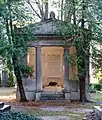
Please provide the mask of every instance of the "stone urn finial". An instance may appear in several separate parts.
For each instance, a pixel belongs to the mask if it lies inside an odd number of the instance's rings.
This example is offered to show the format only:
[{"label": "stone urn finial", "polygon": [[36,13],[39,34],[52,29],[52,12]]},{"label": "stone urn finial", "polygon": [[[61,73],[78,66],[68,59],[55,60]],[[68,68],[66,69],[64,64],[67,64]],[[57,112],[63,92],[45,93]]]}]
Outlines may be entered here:
[{"label": "stone urn finial", "polygon": [[55,19],[55,14],[52,10],[52,12],[50,12],[50,17],[51,19]]}]

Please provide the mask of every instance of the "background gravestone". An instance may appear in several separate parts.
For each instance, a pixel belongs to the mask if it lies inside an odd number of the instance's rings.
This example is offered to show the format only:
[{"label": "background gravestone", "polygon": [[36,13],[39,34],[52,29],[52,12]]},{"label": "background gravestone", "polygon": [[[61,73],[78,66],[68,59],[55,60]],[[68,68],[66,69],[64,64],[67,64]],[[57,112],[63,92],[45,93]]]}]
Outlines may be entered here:
[{"label": "background gravestone", "polygon": [[1,79],[1,87],[6,87],[7,80],[8,78],[7,71],[3,70],[2,72]]}]

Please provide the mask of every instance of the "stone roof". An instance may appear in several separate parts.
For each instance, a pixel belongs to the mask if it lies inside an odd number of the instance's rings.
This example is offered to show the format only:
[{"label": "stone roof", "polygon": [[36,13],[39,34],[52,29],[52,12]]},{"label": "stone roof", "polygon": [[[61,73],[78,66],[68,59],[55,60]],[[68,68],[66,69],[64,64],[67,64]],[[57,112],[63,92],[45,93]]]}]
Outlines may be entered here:
[{"label": "stone roof", "polygon": [[[60,37],[63,35],[60,35],[60,31],[62,31],[65,35],[66,37],[70,38],[71,36],[70,32],[74,32],[72,31],[73,29],[71,28],[75,27],[76,30],[76,26],[79,30],[78,29],[79,34],[81,29],[82,32],[82,28],[74,25],[67,22],[66,22],[56,19],[51,18],[37,23],[27,25],[26,27],[28,27],[30,31],[31,35],[36,36],[60,36]],[[21,30],[21,33],[23,33],[23,29],[21,28],[19,28],[18,30],[19,34]],[[66,29],[67,28],[69,29]],[[87,32],[87,29],[86,30]]]}]

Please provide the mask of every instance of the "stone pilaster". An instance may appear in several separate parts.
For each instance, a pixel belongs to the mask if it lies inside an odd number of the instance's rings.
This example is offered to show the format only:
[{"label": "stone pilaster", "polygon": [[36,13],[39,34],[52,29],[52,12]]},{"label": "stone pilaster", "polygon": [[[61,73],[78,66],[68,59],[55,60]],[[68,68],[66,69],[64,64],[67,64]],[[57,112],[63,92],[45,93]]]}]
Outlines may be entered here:
[{"label": "stone pilaster", "polygon": [[69,79],[69,66],[67,57],[68,55],[68,48],[66,48],[68,47],[64,48],[64,87],[65,99],[70,100],[70,92]]},{"label": "stone pilaster", "polygon": [[40,98],[40,96],[42,88],[42,59],[41,50],[41,46],[37,46],[39,47],[36,47],[36,100],[39,100]]}]

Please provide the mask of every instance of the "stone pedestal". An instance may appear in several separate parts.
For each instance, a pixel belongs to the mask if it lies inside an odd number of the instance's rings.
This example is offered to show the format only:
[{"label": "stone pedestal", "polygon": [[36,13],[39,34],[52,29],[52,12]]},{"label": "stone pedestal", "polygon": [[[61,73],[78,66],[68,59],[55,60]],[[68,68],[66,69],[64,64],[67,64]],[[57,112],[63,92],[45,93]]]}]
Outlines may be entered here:
[{"label": "stone pedestal", "polygon": [[[36,88],[35,83],[36,85],[36,80],[34,79],[23,79],[22,82],[23,80],[23,85],[25,93],[27,100],[35,100],[36,96],[35,92],[36,90]],[[17,87],[16,93],[16,97],[17,101],[20,101],[21,98],[20,97],[19,88]]]}]

